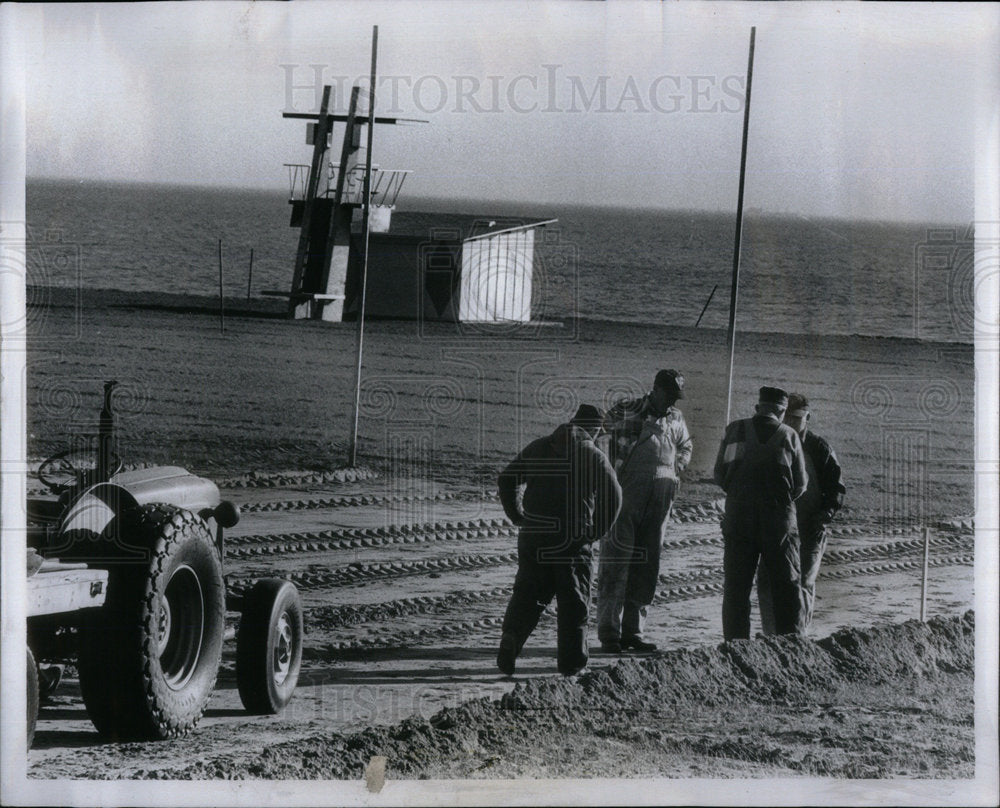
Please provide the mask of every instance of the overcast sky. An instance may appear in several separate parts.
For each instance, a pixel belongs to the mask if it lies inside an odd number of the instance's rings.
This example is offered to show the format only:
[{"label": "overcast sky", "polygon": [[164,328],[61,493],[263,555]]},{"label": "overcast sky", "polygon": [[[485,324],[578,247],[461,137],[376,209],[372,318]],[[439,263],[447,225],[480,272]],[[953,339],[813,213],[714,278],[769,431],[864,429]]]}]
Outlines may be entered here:
[{"label": "overcast sky", "polygon": [[408,195],[720,210],[735,209],[750,27],[757,26],[745,205],[771,212],[928,221],[972,220],[977,127],[998,98],[998,7],[955,4],[571,3],[230,2],[187,4],[41,5],[24,8],[28,46],[28,175],[287,188],[284,162],[309,162],[303,121],[282,119],[282,111],[315,111],[321,83],[334,85],[337,110],[344,111],[351,82],[368,75],[372,24],[379,26],[378,112],[430,120],[427,126],[378,126],[373,159],[385,168],[412,168]]}]

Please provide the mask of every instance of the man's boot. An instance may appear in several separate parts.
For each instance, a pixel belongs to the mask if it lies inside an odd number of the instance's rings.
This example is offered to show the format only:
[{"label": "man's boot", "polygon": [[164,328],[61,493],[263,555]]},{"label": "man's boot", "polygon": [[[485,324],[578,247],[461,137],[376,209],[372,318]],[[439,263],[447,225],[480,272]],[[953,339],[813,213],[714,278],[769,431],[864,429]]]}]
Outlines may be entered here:
[{"label": "man's boot", "polygon": [[511,632],[503,632],[501,639],[496,662],[500,671],[507,676],[513,676],[515,669],[515,662],[517,654],[517,640],[515,635]]}]

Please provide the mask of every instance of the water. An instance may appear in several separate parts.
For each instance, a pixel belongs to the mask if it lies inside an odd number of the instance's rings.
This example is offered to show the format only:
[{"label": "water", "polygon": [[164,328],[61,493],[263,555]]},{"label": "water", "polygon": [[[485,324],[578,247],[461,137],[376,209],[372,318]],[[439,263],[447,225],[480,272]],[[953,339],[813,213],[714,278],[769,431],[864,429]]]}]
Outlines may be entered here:
[{"label": "water", "polygon": [[[28,182],[29,284],[192,294],[210,297],[218,295],[218,240],[223,242],[224,287],[228,295],[246,295],[251,247],[254,252],[252,294],[289,288],[299,231],[288,226],[289,208],[283,192],[44,180]],[[910,337],[951,342],[973,341],[972,239],[964,227],[770,217],[750,211],[745,215],[737,325],[743,331]],[[560,221],[544,231],[536,259],[533,317],[541,319],[583,318],[691,327],[717,285],[701,325],[725,329],[728,320],[735,217],[727,214],[524,205],[519,212]],[[402,198],[394,221],[410,230],[470,222],[469,214],[495,215],[512,212],[510,205],[453,203],[463,217],[409,213]]]}]

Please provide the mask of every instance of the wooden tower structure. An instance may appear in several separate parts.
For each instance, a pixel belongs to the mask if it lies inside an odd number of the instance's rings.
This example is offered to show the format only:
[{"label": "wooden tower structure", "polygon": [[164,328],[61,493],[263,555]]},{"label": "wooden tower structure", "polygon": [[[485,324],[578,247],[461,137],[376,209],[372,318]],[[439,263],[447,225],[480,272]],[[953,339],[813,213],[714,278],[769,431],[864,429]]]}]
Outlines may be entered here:
[{"label": "wooden tower structure", "polygon": [[[353,86],[347,115],[330,113],[331,86],[324,86],[319,113],[283,113],[283,118],[308,119],[306,141],[314,147],[310,165],[288,164],[292,226],[301,228],[290,292],[269,291],[264,294],[289,297],[288,317],[342,321],[344,312],[345,291],[351,248],[351,225],[356,211],[363,207],[366,165],[361,144],[362,127],[376,124],[427,123],[413,119],[369,116],[358,112],[359,86]],[[373,165],[368,180],[370,199],[370,227],[373,232],[388,231],[392,211],[409,170],[385,170]],[[328,157],[335,123],[344,123],[339,163],[333,164]]]}]

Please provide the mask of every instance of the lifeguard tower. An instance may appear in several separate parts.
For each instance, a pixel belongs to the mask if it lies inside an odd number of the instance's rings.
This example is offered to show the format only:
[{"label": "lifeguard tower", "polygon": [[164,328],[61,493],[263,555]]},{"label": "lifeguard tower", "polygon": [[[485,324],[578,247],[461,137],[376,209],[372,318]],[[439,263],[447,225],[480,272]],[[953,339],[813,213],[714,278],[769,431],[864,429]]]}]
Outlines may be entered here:
[{"label": "lifeguard tower", "polygon": [[[309,120],[305,141],[313,147],[312,164],[287,164],[291,226],[301,228],[290,291],[267,291],[263,294],[289,298],[288,317],[336,322],[358,316],[364,263],[368,257],[376,269],[365,277],[372,294],[366,299],[365,312],[377,317],[470,322],[530,322],[536,230],[558,220],[469,216],[461,227],[404,226],[390,230],[393,210],[409,171],[371,166],[368,234],[352,233],[352,225],[364,203],[366,156],[361,141],[362,127],[370,125],[369,116],[358,113],[359,87],[353,87],[347,115],[328,113],[331,87],[325,86],[319,113],[283,113],[283,117]],[[328,158],[334,123],[345,123],[339,163]],[[417,119],[374,117],[373,124],[427,123]]]},{"label": "lifeguard tower", "polygon": [[[358,114],[359,86],[353,87],[348,112],[345,116],[328,113],[331,87],[325,85],[319,114],[283,113],[284,118],[308,119],[306,142],[314,147],[311,164],[287,164],[291,210],[291,226],[301,228],[290,292],[268,290],[264,294],[289,298],[289,317],[342,321],[344,313],[345,289],[351,250],[351,225],[356,213],[363,205],[365,170],[364,148],[361,144],[361,128],[372,123],[368,116]],[[387,232],[393,208],[409,171],[371,167],[369,225],[371,232]],[[337,121],[345,123],[339,163],[334,163],[328,158],[334,125]],[[414,119],[374,117],[374,124],[425,123]]]}]

